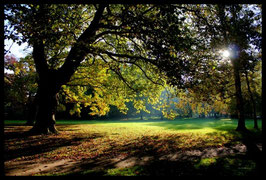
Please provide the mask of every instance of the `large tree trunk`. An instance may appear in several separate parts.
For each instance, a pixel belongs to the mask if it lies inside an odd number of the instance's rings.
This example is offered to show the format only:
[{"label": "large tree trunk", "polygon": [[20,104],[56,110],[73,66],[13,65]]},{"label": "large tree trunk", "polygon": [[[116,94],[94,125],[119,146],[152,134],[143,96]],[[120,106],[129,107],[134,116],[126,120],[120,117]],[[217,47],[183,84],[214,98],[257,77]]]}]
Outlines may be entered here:
[{"label": "large tree trunk", "polygon": [[36,111],[36,121],[32,129],[31,130],[32,133],[36,134],[40,134],[57,133],[57,130],[55,126],[56,121],[55,120],[55,115],[58,102],[57,95],[58,91],[56,87],[55,87],[52,82],[50,85],[46,83],[41,84],[40,82],[39,84],[39,88],[37,94],[38,100],[37,98]]},{"label": "large tree trunk", "polygon": [[57,103],[56,96],[62,84],[58,82],[60,82],[57,76],[59,74],[54,70],[50,70],[48,67],[44,50],[44,46],[43,42],[41,38],[40,38],[34,42],[33,47],[33,56],[35,63],[36,70],[39,76],[38,85],[38,89],[36,97],[36,113],[35,118],[36,116],[36,121],[33,127],[30,131],[30,133],[37,134],[42,134],[53,133],[57,132],[55,125],[55,114]]}]

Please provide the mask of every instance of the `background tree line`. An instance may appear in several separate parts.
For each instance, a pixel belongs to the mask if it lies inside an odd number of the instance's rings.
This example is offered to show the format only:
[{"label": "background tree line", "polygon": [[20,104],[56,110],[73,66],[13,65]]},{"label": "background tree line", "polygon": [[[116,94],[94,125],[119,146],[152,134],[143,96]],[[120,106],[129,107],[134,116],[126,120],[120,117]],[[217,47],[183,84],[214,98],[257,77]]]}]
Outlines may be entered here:
[{"label": "background tree line", "polygon": [[[222,117],[228,117],[237,118],[236,105],[234,98],[230,99],[227,104],[217,100],[215,105],[208,107],[201,102],[197,103],[194,102],[187,97],[177,97],[173,94],[169,95],[170,91],[164,90],[161,94],[161,103],[163,102],[167,104],[165,107],[163,115],[163,107],[155,109],[153,105],[146,102],[145,107],[147,111],[137,110],[134,106],[132,101],[127,102],[126,106],[128,109],[126,113],[122,113],[116,106],[111,106],[106,115],[102,116],[94,115],[90,115],[91,110],[83,105],[81,105],[81,110],[79,114],[74,112],[75,103],[71,102],[67,103],[63,93],[59,94],[59,103],[57,107],[58,112],[57,117],[59,119],[85,119],[100,118],[104,119],[113,118],[136,118],[143,119],[143,117],[149,118],[168,119],[172,119],[169,115],[171,110],[176,112],[173,118],[180,117],[200,117],[198,118],[207,117],[215,118]],[[5,84],[4,88],[5,96],[5,100],[4,104],[5,110],[5,119],[20,119],[27,120],[29,124],[33,124],[35,113],[35,98],[37,90],[37,85],[36,74],[33,61],[29,56],[19,59],[12,55],[5,55],[5,69],[10,71],[5,73]],[[257,87],[261,87],[261,61],[255,67],[254,72],[250,72],[250,74],[242,74],[241,78],[243,86],[244,108],[246,118],[254,118],[253,100],[255,101],[256,109],[255,107],[256,117],[261,117],[261,89]],[[142,98],[147,100],[147,96]],[[246,79],[246,75],[248,75],[248,79]]]}]

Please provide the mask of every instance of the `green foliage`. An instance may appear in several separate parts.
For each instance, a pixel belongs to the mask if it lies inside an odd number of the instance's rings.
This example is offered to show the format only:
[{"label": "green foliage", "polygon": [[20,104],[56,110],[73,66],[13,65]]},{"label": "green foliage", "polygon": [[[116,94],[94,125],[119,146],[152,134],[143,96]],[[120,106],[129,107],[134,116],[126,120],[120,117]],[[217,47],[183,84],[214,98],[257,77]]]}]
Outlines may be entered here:
[{"label": "green foliage", "polygon": [[[76,39],[88,25],[88,23],[92,18],[91,14],[89,15],[86,13],[91,11],[92,14],[95,11],[92,6],[74,5],[70,6],[65,4],[19,4],[14,5],[6,4],[5,7],[6,20],[10,23],[5,27],[5,39],[12,39],[18,43],[27,42],[32,46],[34,41],[37,39],[42,39],[45,47],[45,53],[48,60],[48,64],[51,69],[56,69],[61,66],[68,53],[70,47],[75,43]],[[12,28],[15,27],[16,31]],[[41,16],[43,18],[38,18]]]},{"label": "green foliage", "polygon": [[[138,112],[141,110],[148,112],[146,108],[146,103],[153,104],[157,103],[162,87],[153,83],[147,79],[144,75],[138,68],[130,66],[125,66],[122,64],[117,64],[120,68],[121,73],[126,80],[126,82],[123,81],[115,72],[110,69],[113,64],[107,63],[103,61],[99,60],[94,61],[93,59],[81,63],[83,64],[78,68],[77,72],[73,75],[70,82],[62,87],[62,93],[65,97],[66,103],[74,103],[76,104],[70,112],[72,114],[76,113],[80,116],[81,108],[80,104],[83,104],[85,108],[90,108],[90,115],[97,115],[102,116],[109,112],[110,106],[114,106],[118,108],[122,113],[127,113],[128,109],[126,105],[127,102],[132,101],[134,107]],[[145,99],[141,97],[148,97]],[[125,83],[130,83],[129,85]]]},{"label": "green foliage", "polygon": [[37,77],[34,66],[33,60],[28,56],[24,58],[18,59],[12,55],[5,55],[4,67],[6,71],[4,75],[4,92],[5,98],[4,105],[6,114],[11,117],[17,114],[22,118],[26,118],[25,109],[30,107],[29,106],[32,102],[35,95],[37,91]]},{"label": "green foliage", "polygon": [[[186,13],[191,21],[192,22],[189,27],[193,35],[193,31],[197,35],[199,40],[195,51],[192,51],[191,57],[195,58],[196,66],[192,66],[194,71],[190,76],[184,77],[185,82],[192,84],[185,92],[185,97],[181,92],[179,107],[186,107],[189,103],[195,113],[207,113],[213,110],[222,113],[232,113],[233,109],[240,111],[239,107],[242,106],[231,102],[236,102],[236,94],[241,93],[234,87],[237,86],[239,88],[244,85],[244,77],[239,84],[235,82],[237,71],[240,71],[240,76],[247,70],[251,76],[255,65],[260,61],[261,45],[261,11],[257,5],[210,5],[203,4],[199,5],[181,5],[185,10],[189,10]],[[223,49],[231,49],[231,54],[230,59],[221,56],[220,51]],[[243,87],[242,88],[245,94],[247,94],[247,86]],[[251,98],[251,97],[243,94],[243,97]],[[232,48],[233,46],[238,48]]]}]

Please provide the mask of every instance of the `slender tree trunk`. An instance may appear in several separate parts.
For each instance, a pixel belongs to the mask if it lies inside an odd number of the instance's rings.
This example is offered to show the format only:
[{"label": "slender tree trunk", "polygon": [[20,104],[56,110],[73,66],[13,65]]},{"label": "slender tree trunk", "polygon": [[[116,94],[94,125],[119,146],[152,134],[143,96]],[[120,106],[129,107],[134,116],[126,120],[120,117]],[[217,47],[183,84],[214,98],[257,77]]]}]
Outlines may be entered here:
[{"label": "slender tree trunk", "polygon": [[[218,15],[220,19],[221,25],[223,27],[223,31],[222,31],[225,43],[225,44],[229,45],[233,45],[231,53],[231,60],[233,67],[234,78],[235,84],[235,93],[237,106],[238,124],[237,128],[235,129],[238,131],[245,131],[247,130],[245,126],[245,118],[244,113],[243,100],[241,88],[241,83],[239,69],[240,71],[240,63],[239,54],[241,51],[240,47],[237,46],[238,42],[238,41],[234,42],[235,40],[231,38],[233,34],[233,36],[237,37],[239,35],[233,30],[237,28],[235,21],[236,23],[237,21],[237,13],[236,6],[233,6],[232,10],[231,11],[232,15],[231,22],[233,22],[233,24],[229,26],[227,23],[225,12],[225,5],[218,5],[218,9],[219,13]],[[228,31],[230,35],[227,34]]]},{"label": "slender tree trunk", "polygon": [[163,120],[164,119],[162,111],[160,115],[160,120]]},{"label": "slender tree trunk", "polygon": [[36,110],[35,111],[36,108],[36,104],[33,104],[33,101],[31,105],[30,103],[28,110],[27,119],[26,125],[33,126],[34,125]]},{"label": "slender tree trunk", "polygon": [[143,111],[141,109],[140,115],[140,119],[143,120]]},{"label": "slender tree trunk", "polygon": [[37,96],[34,97],[30,95],[29,94],[28,109],[27,120],[26,125],[28,125],[33,126],[36,119],[36,104]]},{"label": "slender tree trunk", "polygon": [[239,59],[237,58],[235,59],[232,60],[232,61],[234,73],[235,87],[235,91],[237,106],[238,124],[238,125],[236,129],[238,131],[245,131],[247,130],[245,124],[245,118],[244,113],[243,100],[241,88],[241,83],[239,71]]},{"label": "slender tree trunk", "polygon": [[252,104],[253,112],[254,126],[255,129],[258,129],[257,117],[256,112],[256,106],[255,101],[253,95],[251,91],[250,85],[248,77],[248,74],[245,70],[245,75],[247,84],[248,90]]}]

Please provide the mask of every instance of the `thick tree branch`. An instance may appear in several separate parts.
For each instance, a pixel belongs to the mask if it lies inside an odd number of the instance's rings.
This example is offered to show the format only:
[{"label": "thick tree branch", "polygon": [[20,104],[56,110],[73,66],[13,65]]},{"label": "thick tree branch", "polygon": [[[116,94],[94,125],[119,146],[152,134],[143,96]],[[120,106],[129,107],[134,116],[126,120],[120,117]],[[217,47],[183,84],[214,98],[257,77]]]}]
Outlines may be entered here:
[{"label": "thick tree branch", "polygon": [[89,52],[90,47],[89,46],[92,42],[96,40],[96,32],[99,28],[99,23],[103,14],[104,8],[105,10],[105,5],[100,5],[95,14],[94,18],[91,23],[90,25],[78,39],[77,41],[71,49],[65,61],[65,62],[59,70],[58,70],[61,77],[63,83],[66,83],[74,73],[81,62]]},{"label": "thick tree branch", "polygon": [[38,73],[40,77],[40,78],[44,76],[45,76],[48,71],[48,67],[45,55],[44,49],[44,45],[41,39],[37,39],[39,40],[35,40],[33,44],[33,57],[36,68],[36,70]]}]

